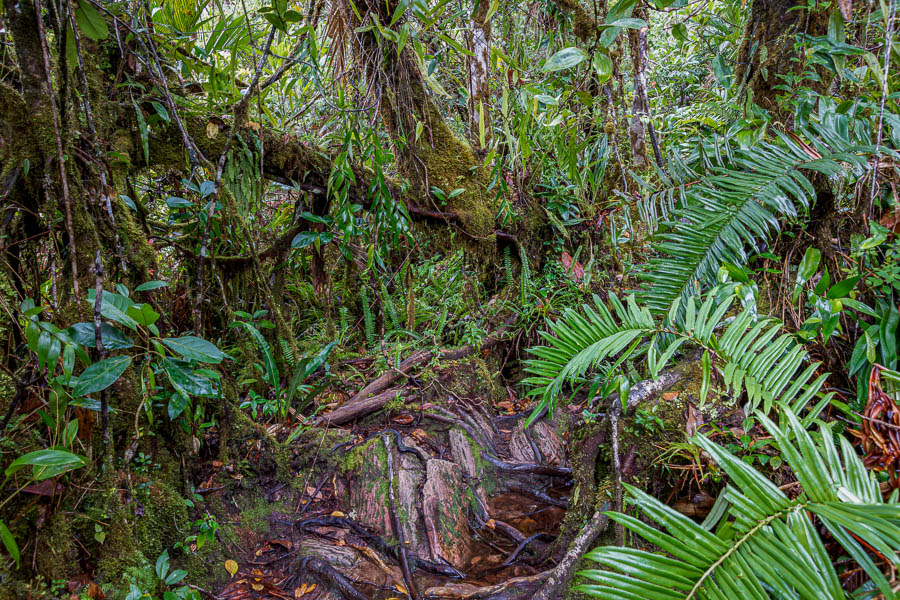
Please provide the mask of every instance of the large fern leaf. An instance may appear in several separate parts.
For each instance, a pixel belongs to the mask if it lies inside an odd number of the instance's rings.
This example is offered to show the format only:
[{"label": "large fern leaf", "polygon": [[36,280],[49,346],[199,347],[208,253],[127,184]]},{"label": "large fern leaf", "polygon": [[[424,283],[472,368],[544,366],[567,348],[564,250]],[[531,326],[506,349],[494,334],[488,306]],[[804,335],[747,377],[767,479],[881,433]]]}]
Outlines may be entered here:
[{"label": "large fern leaf", "polygon": [[[645,356],[650,375],[654,377],[671,362],[676,353],[685,345],[698,347],[710,355],[712,365],[719,370],[727,391],[735,395],[746,392],[751,409],[761,406],[767,413],[777,397],[799,412],[817,394],[826,376],[814,377],[820,362],[810,362],[807,352],[790,335],[783,333],[780,321],[767,318],[757,319],[755,312],[745,308],[726,326],[723,319],[735,300],[734,295],[724,295],[716,288],[700,303],[695,297],[683,302],[677,297],[663,318],[654,316],[648,308],[638,306],[633,295],[624,304],[614,296],[610,296],[611,310],[595,295],[594,306],[583,305],[581,311],[567,309],[558,321],[548,323],[549,331],[541,333],[546,344],[527,350],[536,358],[527,360],[525,371],[530,375],[523,382],[533,388],[528,393],[540,399],[529,423],[546,408],[553,409],[557,398],[566,386],[576,390],[589,381],[595,372],[608,373],[616,365]],[[831,396],[825,395],[805,418],[809,423]]]},{"label": "large fern leaf", "polygon": [[658,255],[649,262],[639,275],[646,282],[639,296],[653,312],[665,311],[674,299],[696,294],[702,284],[714,281],[719,266],[725,261],[743,265],[747,260],[747,248],[760,238],[765,239],[778,228],[780,220],[797,216],[799,209],[806,209],[814,202],[816,191],[805,173],[818,172],[830,177],[845,174],[849,168],[861,173],[869,166],[868,159],[876,150],[873,146],[855,144],[825,126],[811,124],[815,131],[802,130],[803,135],[812,141],[813,147],[780,132],[775,142],[761,142],[747,149],[729,149],[728,156],[722,157],[727,167],[710,166],[708,173],[695,185],[684,189],[684,206],[671,212],[672,218],[664,224],[654,243]]},{"label": "large fern leaf", "polygon": [[579,572],[587,581],[575,588],[589,595],[614,600],[766,599],[781,598],[842,600],[847,597],[820,535],[820,527],[828,532],[885,597],[894,597],[890,584],[872,556],[887,557],[896,567],[900,550],[900,504],[883,502],[877,479],[867,471],[851,445],[842,437],[838,452],[830,426],[822,425],[816,442],[789,407],[784,407],[782,427],[760,415],[801,485],[803,493],[793,499],[748,464],[700,434],[694,439],[727,473],[730,483],[724,494],[730,505],[715,534],[633,486],[627,486],[632,502],[664,532],[636,518],[619,513],[608,513],[611,518],[667,553],[661,554],[623,547],[600,547],[585,555],[606,569],[590,569]]}]

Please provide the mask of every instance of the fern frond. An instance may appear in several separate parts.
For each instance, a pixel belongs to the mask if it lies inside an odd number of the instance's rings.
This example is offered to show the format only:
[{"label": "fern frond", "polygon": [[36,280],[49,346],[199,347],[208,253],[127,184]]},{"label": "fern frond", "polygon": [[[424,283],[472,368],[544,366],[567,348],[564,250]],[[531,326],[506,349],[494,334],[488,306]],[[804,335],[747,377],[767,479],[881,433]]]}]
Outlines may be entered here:
[{"label": "fern frond", "polygon": [[[737,396],[746,392],[750,406],[754,409],[761,404],[765,413],[770,410],[775,399],[779,399],[798,412],[810,402],[824,383],[825,375],[814,377],[820,363],[810,363],[807,352],[790,335],[783,333],[781,323],[774,319],[757,319],[754,311],[745,308],[726,326],[722,320],[733,304],[734,295],[723,299],[714,289],[701,304],[694,297],[683,303],[677,297],[663,318],[654,316],[647,307],[638,307],[633,294],[624,304],[614,295],[610,295],[611,310],[595,295],[594,306],[583,305],[581,311],[567,309],[557,321],[548,323],[549,331],[540,333],[546,345],[528,349],[535,358],[526,361],[525,370],[528,376],[523,382],[532,388],[529,393],[540,398],[532,419],[546,407],[552,411],[564,385],[576,389],[585,383],[590,372],[607,360],[633,360],[645,354],[651,377],[656,377],[686,343],[710,353],[728,391]],[[826,394],[805,418],[809,423],[832,396]]]},{"label": "fern frond", "polygon": [[777,143],[761,142],[749,149],[733,149],[728,143],[721,147],[729,155],[723,157],[717,145],[715,160],[728,167],[709,164],[709,172],[698,184],[685,189],[684,208],[676,208],[653,244],[659,256],[652,258],[639,275],[646,282],[639,296],[655,312],[665,311],[673,300],[697,294],[704,283],[713,282],[721,262],[744,264],[747,260],[746,248],[777,230],[781,219],[796,217],[800,209],[806,210],[815,199],[816,191],[804,172],[817,172],[833,178],[853,169],[860,173],[869,167],[868,157],[877,151],[873,146],[854,144],[826,127],[811,125],[816,131],[801,130],[812,141],[815,148],[797,142],[786,134],[777,133]]},{"label": "fern frond", "polygon": [[660,168],[655,163],[651,164],[660,182],[658,186],[652,185],[637,173],[629,170],[629,175],[633,178],[644,195],[636,201],[619,190],[614,191],[626,202],[622,209],[629,215],[625,220],[631,230],[634,219],[630,212],[635,208],[641,223],[646,224],[651,233],[655,233],[661,223],[668,222],[675,210],[686,206],[686,190],[700,181],[700,174],[675,152],[669,157],[666,171]]},{"label": "fern frond", "polygon": [[292,350],[289,342],[284,338],[279,337],[279,343],[282,355],[289,366],[294,366],[296,362],[296,358]]},{"label": "fern frond", "polygon": [[664,532],[636,518],[618,513],[609,513],[609,517],[663,550],[667,555],[620,547],[600,547],[585,555],[606,569],[589,569],[578,573],[588,581],[575,588],[589,595],[615,600],[642,598],[674,600],[741,598],[763,599],[782,598],[843,600],[846,596],[816,525],[821,524],[886,597],[893,597],[890,584],[871,556],[889,557],[896,566],[900,549],[900,505],[883,503],[877,479],[867,471],[851,445],[843,438],[838,452],[830,426],[823,424],[815,440],[789,407],[783,406],[784,426],[780,427],[762,415],[758,415],[768,431],[772,434],[805,493],[792,499],[754,468],[701,434],[693,440],[721,466],[731,481],[725,492],[730,505],[714,534],[683,515],[630,485],[626,486],[633,503]]}]

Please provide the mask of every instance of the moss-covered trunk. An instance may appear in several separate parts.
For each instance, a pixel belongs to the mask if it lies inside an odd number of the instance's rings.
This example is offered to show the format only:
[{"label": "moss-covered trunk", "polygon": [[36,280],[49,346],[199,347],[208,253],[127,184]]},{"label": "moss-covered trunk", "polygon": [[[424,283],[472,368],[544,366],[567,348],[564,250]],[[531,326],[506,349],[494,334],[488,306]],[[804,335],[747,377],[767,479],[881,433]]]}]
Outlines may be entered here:
[{"label": "moss-covered trunk", "polygon": [[[399,166],[403,174],[410,179],[412,189],[424,208],[442,212],[454,212],[465,232],[475,238],[489,238],[493,232],[494,203],[486,192],[487,175],[471,146],[451,129],[430,95],[429,87],[417,56],[408,44],[398,53],[396,45],[377,32],[379,28],[387,29],[396,8],[397,1],[362,0],[355,8],[346,7],[348,18],[355,27],[374,26],[370,30],[360,33],[355,42],[355,56],[365,67],[369,88],[376,97],[382,122],[393,140]],[[397,31],[404,24],[401,18],[393,27]],[[438,188],[443,194],[431,194],[432,188]],[[464,190],[453,195],[454,190]]]},{"label": "moss-covered trunk", "polygon": [[[797,42],[795,34],[801,32],[814,36],[824,35],[827,31],[830,9],[818,7],[812,11],[792,0],[753,0],[745,26],[736,61],[734,83],[741,91],[751,95],[751,100],[777,116],[784,116],[778,106],[778,97],[782,92],[775,87],[786,82],[783,76],[800,74],[804,66],[795,47]],[[830,77],[815,83],[814,87],[826,88]]]}]

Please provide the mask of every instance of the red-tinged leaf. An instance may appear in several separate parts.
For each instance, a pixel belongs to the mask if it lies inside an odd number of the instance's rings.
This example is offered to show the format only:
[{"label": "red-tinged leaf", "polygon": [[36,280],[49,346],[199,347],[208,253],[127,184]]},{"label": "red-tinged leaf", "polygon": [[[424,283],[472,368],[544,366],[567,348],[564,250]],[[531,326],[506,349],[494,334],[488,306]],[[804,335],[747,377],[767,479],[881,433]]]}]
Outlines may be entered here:
[{"label": "red-tinged leaf", "polygon": [[51,479],[48,479],[41,482],[24,487],[20,491],[24,493],[48,497],[61,493],[64,489],[63,485]]}]

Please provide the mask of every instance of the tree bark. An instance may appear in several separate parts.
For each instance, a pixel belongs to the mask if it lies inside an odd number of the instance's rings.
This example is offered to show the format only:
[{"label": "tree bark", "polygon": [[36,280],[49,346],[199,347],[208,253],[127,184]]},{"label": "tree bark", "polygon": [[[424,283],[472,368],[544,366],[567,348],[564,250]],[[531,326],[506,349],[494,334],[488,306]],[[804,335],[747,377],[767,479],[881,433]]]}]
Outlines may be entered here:
[{"label": "tree bark", "polygon": [[[438,188],[444,197],[431,199],[431,208],[439,211],[448,210],[459,215],[460,225],[473,239],[486,239],[493,234],[493,217],[497,208],[486,193],[487,177],[471,146],[452,131],[430,95],[425,77],[411,48],[407,46],[401,51],[371,30],[356,34],[354,41],[354,50],[357,60],[364,65],[369,88],[377,101],[381,119],[394,144],[400,170],[411,182],[415,196],[426,199],[433,188]],[[362,0],[355,3],[356,11],[346,5],[346,18],[357,30],[373,22],[386,29],[398,4],[396,0]],[[401,18],[393,27],[401,27],[405,20]],[[451,198],[454,190],[464,190]]]},{"label": "tree bark", "polygon": [[[647,62],[647,28],[629,29],[627,34],[633,66],[633,82],[634,86],[632,106],[632,116],[629,126],[629,138],[631,147],[633,166],[638,170],[646,168],[649,164],[646,149],[646,133],[643,119],[649,118],[649,110],[646,78]],[[636,7],[633,14],[637,18],[649,20],[649,10],[645,7]]]},{"label": "tree bark", "polygon": [[491,26],[487,18],[490,4],[490,0],[475,0],[475,6],[472,13],[470,30],[467,35],[469,46],[472,56],[468,58],[469,116],[469,124],[475,148],[481,151],[488,144],[491,138],[491,120],[489,108],[490,96],[490,60]]},{"label": "tree bark", "polygon": [[[756,104],[780,117],[789,116],[779,109],[777,98],[781,92],[774,87],[784,83],[783,75],[802,72],[803,65],[797,61],[799,57],[795,49],[795,33],[802,31],[810,35],[818,36],[826,34],[830,9],[809,10],[793,0],[753,0],[750,9],[750,14],[746,22],[734,72],[734,85],[738,86],[740,96],[747,92]],[[828,88],[828,81],[822,81],[813,85],[823,91]]]}]

